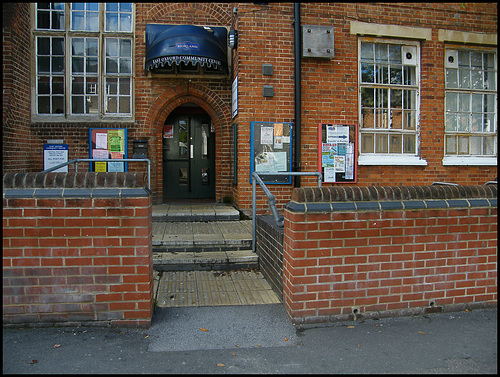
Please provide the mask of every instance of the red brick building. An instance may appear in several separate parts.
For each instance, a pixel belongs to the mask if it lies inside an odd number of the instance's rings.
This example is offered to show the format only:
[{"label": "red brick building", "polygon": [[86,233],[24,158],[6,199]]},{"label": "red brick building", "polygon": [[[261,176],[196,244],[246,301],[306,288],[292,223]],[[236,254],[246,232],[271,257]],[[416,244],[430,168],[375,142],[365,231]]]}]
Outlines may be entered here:
[{"label": "red brick building", "polygon": [[[210,198],[216,201],[232,200],[240,210],[251,212],[251,169],[263,161],[255,158],[260,146],[266,159],[278,161],[275,170],[314,171],[324,169],[326,185],[427,185],[439,180],[467,185],[482,184],[497,177],[497,3],[302,3],[298,7],[293,3],[187,3],[90,3],[85,5],[16,3],[3,5],[3,171],[35,172],[44,170],[44,145],[56,140],[68,146],[68,159],[89,158],[93,149],[114,150],[90,137],[90,129],[126,129],[126,143],[119,152],[123,158],[140,154],[133,147],[147,146],[147,156],[151,161],[151,186],[154,204],[176,199]],[[272,190],[281,205],[289,201],[293,185],[314,186],[316,180],[303,177],[298,183],[272,185]],[[351,125],[348,144],[340,142],[343,128],[320,125]],[[144,169],[145,164],[128,163],[128,171]],[[282,133],[287,124],[293,124],[292,136]],[[259,207],[264,209],[264,198],[259,194]]]}]

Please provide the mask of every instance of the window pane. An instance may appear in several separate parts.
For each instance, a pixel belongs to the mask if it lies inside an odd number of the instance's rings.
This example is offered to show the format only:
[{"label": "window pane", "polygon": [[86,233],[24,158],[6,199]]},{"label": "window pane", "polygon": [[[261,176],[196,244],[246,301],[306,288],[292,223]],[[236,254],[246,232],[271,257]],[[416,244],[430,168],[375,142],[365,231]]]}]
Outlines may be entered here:
[{"label": "window pane", "polygon": [[120,31],[131,31],[132,29],[132,15],[130,14],[121,14],[120,17]]},{"label": "window pane", "polygon": [[374,126],[374,110],[372,109],[363,109],[362,112],[362,127],[365,128],[373,128]]},{"label": "window pane", "polygon": [[403,112],[404,116],[404,128],[410,130],[415,130],[416,128],[416,111],[408,111],[406,110]]},{"label": "window pane", "polygon": [[402,153],[402,135],[391,135],[390,138],[390,153]]},{"label": "window pane", "polygon": [[388,151],[388,135],[384,134],[376,134],[376,153],[387,153]]},{"label": "window pane", "polygon": [[50,57],[38,57],[37,60],[38,60],[37,65],[37,69],[38,73],[50,73]]},{"label": "window pane", "polygon": [[483,89],[483,73],[482,71],[474,70],[472,71],[471,72],[471,78],[472,88],[475,89]]},{"label": "window pane", "polygon": [[388,60],[388,52],[387,45],[383,44],[376,44],[375,47],[375,61],[378,62],[382,62],[386,63]]},{"label": "window pane", "polygon": [[64,114],[64,97],[60,96],[55,97],[55,95],[52,100],[52,114]]},{"label": "window pane", "polygon": [[90,95],[95,94],[93,95],[97,94],[97,77],[89,77],[91,78],[87,78],[86,83],[85,94]]},{"label": "window pane", "polygon": [[111,95],[116,95],[117,93],[117,79],[107,79],[106,82],[106,94]]},{"label": "window pane", "polygon": [[84,13],[82,12],[77,12],[73,11],[72,14],[71,25],[71,29],[74,30],[84,30]]},{"label": "window pane", "polygon": [[116,113],[117,111],[117,102],[116,97],[107,97],[106,110],[107,113]]},{"label": "window pane", "polygon": [[469,119],[469,114],[458,114],[458,131],[463,132],[467,132],[470,130]]},{"label": "window pane", "polygon": [[65,47],[64,44],[64,38],[54,37],[52,39],[52,54],[55,55],[60,55],[64,56]]},{"label": "window pane", "polygon": [[87,113],[92,114],[97,114],[98,110],[98,97],[96,96],[88,96],[86,97],[87,105]]},{"label": "window pane", "polygon": [[483,98],[483,95],[473,94],[472,97],[472,112],[475,113],[481,113],[483,110],[483,106],[482,102]]},{"label": "window pane", "polygon": [[132,56],[131,49],[131,40],[129,39],[121,39],[120,42],[120,52],[119,56],[122,57],[130,57]]},{"label": "window pane", "polygon": [[480,137],[470,137],[470,153],[474,155],[481,155],[482,153],[482,138]]},{"label": "window pane", "polygon": [[122,113],[130,113],[130,99],[127,95],[127,97],[119,97],[119,112]]},{"label": "window pane", "polygon": [[71,101],[72,105],[72,109],[71,112],[74,114],[84,114],[84,97],[82,96],[72,96]]},{"label": "window pane", "polygon": [[50,12],[44,11],[38,11],[37,14],[37,27],[40,29],[49,29],[50,27]]},{"label": "window pane", "polygon": [[403,83],[403,71],[401,66],[391,66],[391,80],[390,82],[391,84],[400,85]]},{"label": "window pane", "polygon": [[64,57],[53,57],[52,60],[52,73],[62,73],[64,70]]},{"label": "window pane", "polygon": [[118,10],[118,3],[106,3],[106,11],[110,11],[117,12]]},{"label": "window pane", "polygon": [[89,56],[98,56],[98,39],[96,38],[87,38],[86,41],[86,54]]},{"label": "window pane", "polygon": [[494,137],[484,137],[483,140],[483,151],[484,155],[495,155],[496,150],[495,152],[496,138]]},{"label": "window pane", "polygon": [[57,30],[64,30],[65,26],[64,17],[64,13],[62,12],[52,12],[52,29]]},{"label": "window pane", "polygon": [[84,94],[84,78],[82,77],[73,77],[72,80],[72,94]]},{"label": "window pane", "polygon": [[129,95],[130,93],[130,80],[128,79],[120,79],[119,86],[119,94],[122,95]]},{"label": "window pane", "polygon": [[448,113],[447,115],[446,113],[446,121],[445,130],[448,131],[457,131],[457,129],[458,119],[457,114],[452,113]]},{"label": "window pane", "polygon": [[86,72],[89,73],[93,73],[97,74],[98,72],[98,59],[96,58],[87,58],[86,68]]},{"label": "window pane", "polygon": [[374,151],[374,135],[372,134],[363,134],[362,137],[362,153],[373,153]]},{"label": "window pane", "polygon": [[106,59],[106,73],[118,73],[118,63],[117,59],[107,58]]},{"label": "window pane", "polygon": [[447,136],[446,139],[446,154],[457,154],[456,137],[454,136]]},{"label": "window pane", "polygon": [[38,108],[37,110],[38,114],[50,114],[50,97],[46,96],[39,96],[38,99]]},{"label": "window pane", "polygon": [[75,55],[83,56],[84,54],[84,38],[72,38],[72,54]]},{"label": "window pane", "polygon": [[483,127],[483,131],[486,132],[494,132],[495,130],[495,126],[494,128],[495,122],[494,124],[495,118],[495,114],[489,113],[487,114],[485,114]]},{"label": "window pane", "polygon": [[88,13],[87,15],[86,30],[89,31],[97,31],[99,30],[98,13]]},{"label": "window pane", "polygon": [[465,89],[470,88],[470,71],[467,69],[460,69],[459,72],[460,80],[459,87]]},{"label": "window pane", "polygon": [[462,155],[467,154],[469,154],[469,138],[467,137],[459,137],[458,140],[458,154]]},{"label": "window pane", "polygon": [[106,13],[106,31],[118,31],[118,14],[114,13]]},{"label": "window pane", "polygon": [[397,45],[389,45],[389,59],[391,63],[397,64],[401,64],[401,46]]},{"label": "window pane", "polygon": [[52,94],[64,94],[64,77],[60,76],[57,76],[52,78]]},{"label": "window pane", "polygon": [[50,94],[50,79],[49,77],[41,76],[42,77],[38,77],[37,88],[37,93],[40,94]]},{"label": "window pane", "polygon": [[458,95],[457,93],[449,92],[451,93],[446,93],[446,111],[453,112],[459,111],[458,110]]},{"label": "window pane", "polygon": [[107,38],[106,41],[106,56],[110,56],[117,57],[118,55],[118,39],[114,38]]},{"label": "window pane", "polygon": [[46,37],[38,37],[37,40],[37,54],[40,55],[50,55],[50,50],[51,52],[50,45],[50,38]]},{"label": "window pane", "polygon": [[119,73],[124,74],[131,73],[131,59],[125,59],[121,58],[120,60],[119,58],[120,66]]},{"label": "window pane", "polygon": [[374,81],[374,66],[375,65],[371,64],[362,63],[361,66],[362,78],[362,82],[371,83],[375,82]]},{"label": "window pane", "polygon": [[394,129],[402,129],[403,119],[403,113],[401,110],[397,111],[393,110],[391,112],[391,127]]},{"label": "window pane", "polygon": [[83,57],[79,58],[80,57],[75,57],[73,58],[72,59],[72,72],[79,74],[77,73],[83,74],[84,72],[84,59]]},{"label": "window pane", "polygon": [[369,43],[363,42],[361,44],[361,59],[363,60],[367,60],[372,61],[374,60],[373,45],[374,47],[373,43]]},{"label": "window pane", "polygon": [[408,153],[415,154],[416,152],[416,136],[414,135],[404,135],[404,153]]},{"label": "window pane", "polygon": [[85,8],[85,3],[72,3],[71,7],[73,8],[71,9],[78,10],[84,10]]},{"label": "window pane", "polygon": [[454,69],[446,69],[446,86],[449,88],[458,88],[458,70]]},{"label": "window pane", "polygon": [[120,11],[123,12],[132,12],[132,3],[120,3]]}]

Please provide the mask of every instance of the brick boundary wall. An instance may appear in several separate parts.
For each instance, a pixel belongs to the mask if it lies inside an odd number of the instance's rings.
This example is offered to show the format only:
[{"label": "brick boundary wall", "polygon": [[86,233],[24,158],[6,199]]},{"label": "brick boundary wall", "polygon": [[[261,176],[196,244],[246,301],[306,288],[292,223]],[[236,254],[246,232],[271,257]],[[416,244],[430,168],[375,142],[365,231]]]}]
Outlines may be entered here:
[{"label": "brick boundary wall", "polygon": [[293,323],[302,324],[420,314],[431,312],[450,311],[497,306],[497,188],[496,184],[484,186],[335,187],[297,188],[292,191],[292,200],[285,208],[283,268],[283,303]]},{"label": "brick boundary wall", "polygon": [[8,173],[3,176],[3,326],[88,325],[130,327],[150,327],[153,309],[152,216],[151,192],[145,186],[145,175],[141,173]]},{"label": "brick boundary wall", "polygon": [[259,258],[259,268],[263,275],[270,284],[272,289],[282,301],[283,293],[283,245],[284,229],[277,226],[273,216],[257,216],[256,221],[256,252]]}]

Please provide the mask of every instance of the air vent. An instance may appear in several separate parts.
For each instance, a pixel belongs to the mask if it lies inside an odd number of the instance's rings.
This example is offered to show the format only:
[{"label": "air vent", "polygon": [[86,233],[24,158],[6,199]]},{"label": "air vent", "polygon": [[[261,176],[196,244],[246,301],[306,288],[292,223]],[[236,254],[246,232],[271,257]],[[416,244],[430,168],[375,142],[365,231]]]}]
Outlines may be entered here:
[{"label": "air vent", "polygon": [[416,46],[402,46],[402,60],[404,65],[412,66],[416,66],[417,64],[417,50]]},{"label": "air vent", "polygon": [[445,63],[445,67],[448,68],[457,68],[458,70],[458,51],[456,50],[446,50]]}]

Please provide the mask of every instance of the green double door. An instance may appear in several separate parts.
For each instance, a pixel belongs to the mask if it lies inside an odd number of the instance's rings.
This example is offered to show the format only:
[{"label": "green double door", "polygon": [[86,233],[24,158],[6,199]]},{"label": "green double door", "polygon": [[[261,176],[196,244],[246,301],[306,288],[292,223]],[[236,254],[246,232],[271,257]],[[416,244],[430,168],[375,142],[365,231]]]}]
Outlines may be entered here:
[{"label": "green double door", "polygon": [[211,130],[211,122],[210,117],[203,115],[188,116],[184,115],[176,115],[168,118],[165,124],[163,143],[163,184],[164,188],[163,195],[164,201],[171,199],[206,199],[215,197],[215,135]]}]

